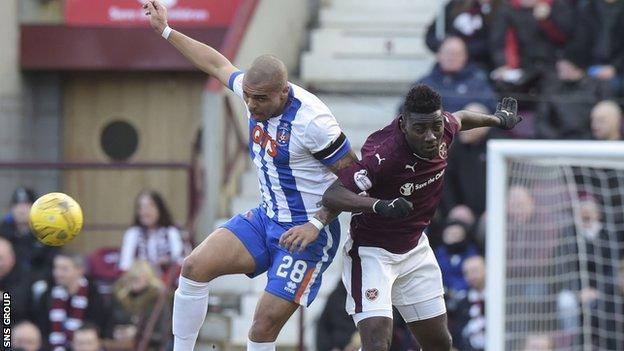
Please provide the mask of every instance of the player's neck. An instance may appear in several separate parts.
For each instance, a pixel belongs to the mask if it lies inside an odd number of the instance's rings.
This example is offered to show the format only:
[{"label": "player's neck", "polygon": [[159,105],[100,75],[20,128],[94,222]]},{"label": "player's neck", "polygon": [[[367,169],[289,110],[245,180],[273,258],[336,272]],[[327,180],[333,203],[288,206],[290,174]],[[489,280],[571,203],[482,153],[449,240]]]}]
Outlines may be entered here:
[{"label": "player's neck", "polygon": [[423,156],[419,154],[415,147],[412,147],[408,141],[406,136],[404,135],[405,140],[404,138],[406,148],[416,157],[422,160],[428,161],[432,159]]}]

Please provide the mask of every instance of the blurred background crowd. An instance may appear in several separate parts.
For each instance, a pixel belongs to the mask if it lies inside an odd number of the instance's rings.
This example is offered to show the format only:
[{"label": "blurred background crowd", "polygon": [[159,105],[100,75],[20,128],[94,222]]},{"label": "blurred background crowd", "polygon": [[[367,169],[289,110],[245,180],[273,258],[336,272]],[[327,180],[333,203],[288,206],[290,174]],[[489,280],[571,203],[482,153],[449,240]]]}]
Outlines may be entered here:
[{"label": "blurred background crowd", "polygon": [[[410,84],[425,83],[441,93],[444,108],[450,112],[466,109],[492,114],[500,97],[516,97],[524,122],[508,133],[486,128],[462,132],[454,142],[449,155],[443,200],[428,235],[443,273],[449,321],[456,350],[485,350],[485,295],[486,150],[488,140],[502,138],[621,141],[624,86],[624,0],[455,0],[433,3],[424,23],[411,32],[430,52],[423,54],[431,65],[412,67],[422,75],[414,79],[409,71]],[[41,192],[48,188],[27,182],[5,198],[8,210],[0,225],[0,290],[11,292],[14,349],[94,351],[101,350],[164,350],[170,347],[170,319],[172,296],[180,263],[203,233],[196,233],[196,224],[182,217],[183,210],[170,211],[168,203],[175,203],[175,208],[194,208],[180,199],[180,189],[162,189],[154,182],[153,189],[130,193],[126,187],[120,190],[125,196],[114,203],[126,217],[127,228],[108,240],[61,249],[41,245],[29,231],[28,212],[37,195],[31,188]],[[624,219],[611,220],[607,212],[623,208],[599,193],[583,189],[577,208],[581,221],[565,234],[574,243],[557,246],[557,257],[576,257],[581,249],[586,255],[589,286],[572,283],[523,286],[523,296],[551,296],[557,321],[555,328],[528,327],[514,349],[540,351],[570,348],[583,324],[598,331],[582,342],[593,346],[592,350],[624,350],[624,225]],[[319,351],[357,350],[359,346],[355,326],[344,310],[346,291],[337,277],[324,282],[326,292],[313,321],[313,346]],[[312,63],[296,71],[294,79],[324,96],[343,126],[350,123],[341,112],[346,110],[358,124],[364,124],[363,135],[373,131],[358,110],[364,98],[314,75]],[[509,238],[513,238],[514,228],[523,228],[517,243],[541,240],[545,234],[537,229],[527,233],[528,224],[539,222],[539,193],[519,184],[508,189]],[[312,30],[331,25],[327,9],[349,1],[303,1],[310,14],[301,30],[306,38]],[[418,346],[396,313],[392,350],[418,350]],[[374,127],[393,118],[401,97],[399,92],[379,109],[365,109],[366,118],[375,119],[375,114],[386,114]],[[517,261],[511,261],[509,270],[553,255],[553,251],[532,249]],[[227,313],[228,295],[219,300],[211,297],[212,323]],[[400,41],[383,40],[382,57],[402,56]],[[389,95],[382,83],[374,82],[363,88],[363,96]],[[202,85],[198,77],[184,76],[162,80],[173,86],[187,80],[195,89]],[[255,181],[239,171],[239,192],[255,191]],[[219,194],[207,194],[221,206],[226,193],[235,192],[225,180]],[[54,13],[59,1],[40,0],[37,9]],[[561,273],[579,270],[579,260],[569,259]],[[85,193],[88,186],[72,187],[82,194],[87,206],[95,201]],[[215,168],[199,165],[197,183]],[[80,96],[81,78],[73,78],[72,93]],[[187,134],[186,145],[202,137],[196,130]],[[159,136],[164,143],[178,143],[165,133]],[[70,176],[63,184],[79,183],[80,176]],[[49,80],[32,75],[26,79],[37,82]],[[344,132],[356,141],[360,131]],[[229,209],[216,210],[221,216],[235,212]],[[249,203],[232,198],[230,202],[243,206]],[[202,143],[194,143],[193,148],[201,154]],[[268,10],[259,5],[257,16]],[[129,80],[150,80],[140,75]],[[313,54],[315,47],[312,38],[309,47]],[[97,205],[86,214],[98,212]],[[312,58],[303,57],[302,65]],[[226,151],[217,157],[229,157]],[[236,165],[227,170],[236,173]]]}]

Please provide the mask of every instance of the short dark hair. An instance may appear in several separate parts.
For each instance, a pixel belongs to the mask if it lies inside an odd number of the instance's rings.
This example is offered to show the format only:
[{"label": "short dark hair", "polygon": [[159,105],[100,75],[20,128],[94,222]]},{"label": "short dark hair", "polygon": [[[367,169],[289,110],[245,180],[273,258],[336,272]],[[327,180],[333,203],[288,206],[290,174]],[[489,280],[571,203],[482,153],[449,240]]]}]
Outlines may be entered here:
[{"label": "short dark hair", "polygon": [[404,101],[402,110],[403,114],[415,113],[426,114],[432,113],[441,109],[441,97],[437,92],[428,86],[423,84],[418,84],[410,89]]}]

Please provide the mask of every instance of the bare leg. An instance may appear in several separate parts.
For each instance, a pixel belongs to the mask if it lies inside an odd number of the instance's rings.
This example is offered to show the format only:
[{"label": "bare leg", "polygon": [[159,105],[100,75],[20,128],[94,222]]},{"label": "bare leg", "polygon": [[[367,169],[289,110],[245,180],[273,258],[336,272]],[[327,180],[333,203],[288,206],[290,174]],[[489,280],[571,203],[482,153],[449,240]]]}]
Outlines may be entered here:
[{"label": "bare leg", "polygon": [[393,322],[391,318],[383,317],[372,317],[361,320],[358,324],[358,329],[362,344],[361,351],[387,351],[390,347],[392,339]]},{"label": "bare leg", "polygon": [[192,280],[200,282],[208,282],[221,275],[241,273],[252,273],[255,269],[255,262],[253,258],[246,248],[236,235],[229,230],[221,227],[211,234],[198,245],[184,261],[181,275]]},{"label": "bare leg", "polygon": [[419,321],[409,322],[408,326],[422,348],[422,351],[450,351],[452,348],[452,340],[447,325],[447,318],[446,314],[442,314],[442,315],[428,319]]},{"label": "bare leg", "polygon": [[255,310],[253,323],[249,333],[249,339],[254,342],[261,343],[274,342],[282,328],[294,312],[298,309],[299,305],[266,292],[264,292],[259,301]]}]

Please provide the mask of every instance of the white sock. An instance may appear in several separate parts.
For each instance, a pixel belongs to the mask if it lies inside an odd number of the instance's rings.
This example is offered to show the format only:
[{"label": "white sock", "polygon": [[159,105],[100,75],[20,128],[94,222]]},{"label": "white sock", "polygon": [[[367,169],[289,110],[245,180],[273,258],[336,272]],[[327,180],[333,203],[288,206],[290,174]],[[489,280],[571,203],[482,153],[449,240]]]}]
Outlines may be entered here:
[{"label": "white sock", "polygon": [[175,292],[173,311],[173,323],[172,327],[174,336],[174,351],[193,351],[200,329],[205,319],[207,313],[209,292],[208,287],[208,283],[194,281],[190,279],[180,276],[179,281],[179,285]]},{"label": "white sock", "polygon": [[247,344],[247,351],[276,351],[275,342],[270,342],[260,343],[254,342],[248,339]]}]

